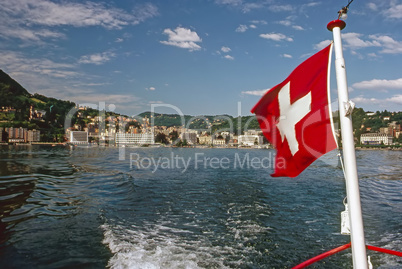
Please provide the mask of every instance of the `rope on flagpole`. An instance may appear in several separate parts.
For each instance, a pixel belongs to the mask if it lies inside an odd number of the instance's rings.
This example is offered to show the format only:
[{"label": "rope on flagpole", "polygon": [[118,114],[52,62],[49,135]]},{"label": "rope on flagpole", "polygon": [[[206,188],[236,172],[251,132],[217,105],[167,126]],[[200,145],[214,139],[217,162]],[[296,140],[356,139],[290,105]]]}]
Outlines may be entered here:
[{"label": "rope on flagpole", "polygon": [[347,13],[350,5],[354,0],[349,0],[348,4],[340,10],[338,12],[338,21],[343,15],[344,17]]},{"label": "rope on flagpole", "polygon": [[338,147],[339,152],[338,150],[338,154],[337,156],[339,157],[341,166],[344,176],[344,178],[346,178],[345,167],[344,168],[343,158],[341,153]]}]

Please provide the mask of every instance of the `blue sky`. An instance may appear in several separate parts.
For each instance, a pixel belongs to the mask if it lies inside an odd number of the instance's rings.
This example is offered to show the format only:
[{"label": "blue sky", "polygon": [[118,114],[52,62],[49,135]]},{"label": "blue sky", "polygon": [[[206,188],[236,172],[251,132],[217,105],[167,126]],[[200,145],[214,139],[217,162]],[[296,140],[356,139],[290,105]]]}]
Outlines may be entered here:
[{"label": "blue sky", "polygon": [[[107,107],[117,112],[132,115],[151,110],[151,104],[158,104],[157,112],[175,113],[174,106],[186,114],[194,115],[239,114],[237,103],[241,102],[241,115],[247,115],[264,91],[284,80],[297,65],[330,42],[333,34],[325,28],[328,22],[337,18],[337,11],[347,4],[347,0],[320,1],[238,0],[178,0],[142,1],[134,0],[98,1],[2,0],[0,11],[0,68],[9,74],[31,92],[75,102],[80,104],[105,102]],[[350,6],[346,27],[342,33],[350,96],[357,106],[369,110],[379,110],[402,111],[402,0],[355,0]],[[332,101],[336,101],[336,82],[333,74],[331,88]]]}]

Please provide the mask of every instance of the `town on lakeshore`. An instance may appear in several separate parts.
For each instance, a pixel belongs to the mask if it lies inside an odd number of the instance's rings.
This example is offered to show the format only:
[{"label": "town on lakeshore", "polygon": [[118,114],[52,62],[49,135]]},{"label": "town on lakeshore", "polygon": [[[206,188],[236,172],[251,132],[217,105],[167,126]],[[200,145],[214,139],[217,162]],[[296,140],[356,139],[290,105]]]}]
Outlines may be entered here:
[{"label": "town on lakeshore", "polygon": [[[113,146],[144,146],[167,145],[178,147],[243,147],[266,148],[271,147],[263,135],[255,116],[242,116],[234,117],[227,115],[205,116],[195,116],[146,112],[131,117],[105,110],[105,103],[101,103],[95,108],[78,105],[72,102],[60,100],[37,94],[31,94],[4,72],[0,70],[0,144],[40,144],[44,143],[59,144],[91,144]],[[401,129],[402,117],[402,112],[376,111],[378,112],[365,111],[361,108],[355,108],[352,114],[356,147],[386,147],[399,148],[402,143]],[[338,121],[334,112],[334,123]]]}]

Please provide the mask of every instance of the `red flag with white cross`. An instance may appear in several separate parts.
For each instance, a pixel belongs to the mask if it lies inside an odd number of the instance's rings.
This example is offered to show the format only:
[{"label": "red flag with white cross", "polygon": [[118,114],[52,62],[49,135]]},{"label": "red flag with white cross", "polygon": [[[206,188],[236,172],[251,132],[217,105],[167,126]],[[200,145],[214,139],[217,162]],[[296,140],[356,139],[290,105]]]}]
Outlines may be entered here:
[{"label": "red flag with white cross", "polygon": [[332,49],[332,43],[325,48],[312,56],[299,65],[283,82],[270,89],[251,110],[256,116],[264,135],[277,150],[274,172],[271,176],[296,177],[313,162],[321,156],[337,147],[332,121],[329,94],[329,80],[330,60]]}]

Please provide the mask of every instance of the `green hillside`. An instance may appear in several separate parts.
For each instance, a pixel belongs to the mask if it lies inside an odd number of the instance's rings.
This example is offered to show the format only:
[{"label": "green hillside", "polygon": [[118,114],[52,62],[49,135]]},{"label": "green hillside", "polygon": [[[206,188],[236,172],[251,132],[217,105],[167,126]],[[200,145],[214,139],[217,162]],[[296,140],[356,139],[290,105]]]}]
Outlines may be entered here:
[{"label": "green hillside", "polygon": [[174,126],[178,127],[183,126],[190,129],[210,129],[213,133],[217,130],[223,131],[224,130],[229,130],[237,133],[240,127],[240,130],[251,129],[259,129],[259,125],[255,116],[253,115],[251,116],[235,117],[228,115],[206,115],[196,116],[172,114],[163,114],[157,113],[145,112],[138,115],[140,117],[149,119],[151,124],[153,123],[154,126],[163,126],[170,127]]},{"label": "green hillside", "polygon": [[[64,123],[65,115],[76,105],[73,102],[60,100],[53,98],[49,98],[45,96],[37,94],[32,95],[16,81],[7,74],[0,69],[0,109],[3,107],[14,109],[11,111],[0,111],[0,127],[21,127],[31,129],[36,129],[41,131],[41,137],[42,141],[62,141],[64,134]],[[31,105],[34,110],[39,110],[44,115],[39,119],[33,119],[29,120]]]},{"label": "green hillside", "polygon": [[20,121],[24,120],[29,113],[29,108],[32,101],[30,100],[31,94],[23,87],[17,82],[13,79],[7,74],[0,69],[0,107],[11,107],[18,108],[13,117],[14,120]]}]

